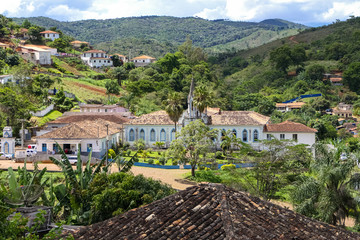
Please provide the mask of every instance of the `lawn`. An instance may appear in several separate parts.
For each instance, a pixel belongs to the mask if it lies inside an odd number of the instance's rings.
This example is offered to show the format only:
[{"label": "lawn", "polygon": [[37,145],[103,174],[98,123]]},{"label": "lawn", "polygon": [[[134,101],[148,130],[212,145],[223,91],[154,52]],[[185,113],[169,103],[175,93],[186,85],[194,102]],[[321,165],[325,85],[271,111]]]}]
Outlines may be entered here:
[{"label": "lawn", "polygon": [[36,125],[40,127],[44,125],[48,122],[52,121],[62,116],[62,113],[56,110],[53,110],[51,111],[43,117],[34,117],[33,115],[32,120],[36,120]]}]

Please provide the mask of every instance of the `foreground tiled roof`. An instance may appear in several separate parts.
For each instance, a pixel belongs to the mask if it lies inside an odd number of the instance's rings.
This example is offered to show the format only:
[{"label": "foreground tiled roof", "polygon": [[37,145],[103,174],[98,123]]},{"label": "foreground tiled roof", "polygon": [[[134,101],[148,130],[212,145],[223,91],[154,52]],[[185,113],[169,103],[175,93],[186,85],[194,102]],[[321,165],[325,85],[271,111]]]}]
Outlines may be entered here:
[{"label": "foreground tiled roof", "polygon": [[97,119],[101,119],[107,121],[118,124],[122,124],[129,121],[129,119],[124,117],[123,117],[121,113],[115,113],[109,114],[99,113],[78,113],[80,114],[65,116],[61,117],[53,121],[46,123],[49,124],[60,124],[64,123],[65,124],[77,122],[86,121],[93,121]]},{"label": "foreground tiled roof", "polygon": [[284,121],[284,122],[276,124],[269,124],[265,125],[264,130],[264,132],[297,132],[312,133],[316,133],[317,131],[317,130],[306,126],[306,125],[289,121]]},{"label": "foreground tiled roof", "polygon": [[161,110],[149,114],[145,114],[126,123],[124,124],[127,125],[173,125],[174,123],[170,118],[166,112],[167,111]]},{"label": "foreground tiled roof", "polygon": [[108,130],[108,134],[111,135],[115,133],[120,132],[121,125],[109,121],[105,121],[101,119],[97,119],[93,121],[84,121],[72,123],[63,127],[57,129],[37,137],[35,138],[40,139],[48,138],[51,139],[90,139],[103,138],[107,136],[107,131],[106,124],[109,124]]},{"label": "foreground tiled roof", "polygon": [[269,117],[260,114],[256,112],[250,111],[220,111],[219,113],[211,114],[209,111],[209,116],[210,114],[211,118],[212,125],[231,125],[235,126],[242,125],[264,125],[269,121]]},{"label": "foreground tiled roof", "polygon": [[172,239],[229,239],[233,240],[240,239],[313,239],[311,240],[360,239],[360,234],[349,232],[341,228],[330,225],[311,219],[279,206],[231,189],[219,184],[203,184],[203,185],[191,187],[185,190],[137,209],[131,210],[123,214],[102,222],[82,228],[74,234],[74,238],[91,240],[100,239],[155,239],[159,240]]}]

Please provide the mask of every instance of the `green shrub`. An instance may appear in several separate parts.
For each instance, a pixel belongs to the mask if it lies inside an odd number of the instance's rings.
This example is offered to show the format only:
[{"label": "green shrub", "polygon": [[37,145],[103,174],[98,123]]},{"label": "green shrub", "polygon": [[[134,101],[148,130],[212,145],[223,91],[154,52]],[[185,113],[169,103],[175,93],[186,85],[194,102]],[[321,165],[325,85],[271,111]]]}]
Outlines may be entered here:
[{"label": "green shrub", "polygon": [[163,156],[159,158],[159,161],[161,165],[165,165],[166,163],[166,161],[165,156],[164,158]]},{"label": "green shrub", "polygon": [[229,164],[221,166],[221,170],[225,171],[229,171],[237,169],[235,168],[237,167],[233,164]]},{"label": "green shrub", "polygon": [[154,164],[154,160],[150,158],[149,160],[148,158],[148,164]]},{"label": "green shrub", "polygon": [[129,156],[131,155],[131,150],[129,148],[126,152],[128,157]]},{"label": "green shrub", "polygon": [[216,159],[223,159],[223,155],[221,151],[217,151],[215,155]]},{"label": "green shrub", "polygon": [[221,179],[220,176],[215,175],[214,172],[215,171],[207,170],[200,170],[195,172],[195,177],[190,177],[189,179],[193,180],[197,182],[206,182],[217,183],[221,183]]},{"label": "green shrub", "polygon": [[175,165],[173,166],[178,165],[178,161],[176,160],[172,160],[172,165]]},{"label": "green shrub", "polygon": [[156,165],[160,165],[160,161],[158,160],[156,160],[155,163]]}]

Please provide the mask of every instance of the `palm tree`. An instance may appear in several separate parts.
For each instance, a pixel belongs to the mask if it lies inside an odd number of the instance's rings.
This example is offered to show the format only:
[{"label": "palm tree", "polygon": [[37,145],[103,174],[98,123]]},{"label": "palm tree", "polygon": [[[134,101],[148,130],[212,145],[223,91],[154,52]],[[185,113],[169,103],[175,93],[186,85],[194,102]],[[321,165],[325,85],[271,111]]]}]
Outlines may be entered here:
[{"label": "palm tree", "polygon": [[318,143],[315,147],[316,153],[316,158],[310,167],[310,174],[302,175],[295,185],[295,189],[292,196],[296,211],[304,215],[316,218],[320,220],[335,225],[345,225],[345,219],[352,211],[357,219],[359,211],[352,192],[353,187],[358,185],[360,179],[358,175],[352,175],[353,169],[360,154],[348,154],[346,159],[339,158],[344,149],[342,148],[329,150],[328,146],[322,143]]},{"label": "palm tree", "polygon": [[200,114],[200,118],[201,116],[201,115],[206,109],[210,104],[212,104],[214,98],[213,96],[213,92],[207,88],[208,87],[204,85],[200,85],[196,87],[194,93],[194,100],[193,98],[194,106],[199,110]]},{"label": "palm tree", "polygon": [[165,105],[165,110],[172,121],[174,122],[175,126],[175,134],[176,132],[176,124],[179,120],[179,119],[183,112],[183,108],[182,104],[183,98],[181,94],[182,93],[176,92],[171,92],[173,93],[169,93],[167,101],[166,99],[163,104]]}]

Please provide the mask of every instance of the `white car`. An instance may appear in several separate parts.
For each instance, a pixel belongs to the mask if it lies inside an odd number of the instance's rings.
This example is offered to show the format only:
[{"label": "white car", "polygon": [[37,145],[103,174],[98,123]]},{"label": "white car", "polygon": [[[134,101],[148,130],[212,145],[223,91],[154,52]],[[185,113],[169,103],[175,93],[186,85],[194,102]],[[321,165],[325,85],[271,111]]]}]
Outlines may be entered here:
[{"label": "white car", "polygon": [[0,152],[0,159],[12,159],[13,155],[8,153],[5,154],[4,152]]},{"label": "white car", "polygon": [[29,157],[35,156],[37,153],[38,152],[34,149],[27,149],[26,152],[26,156]]},{"label": "white car", "polygon": [[68,156],[68,159],[71,165],[73,165],[77,164],[77,156]]}]

